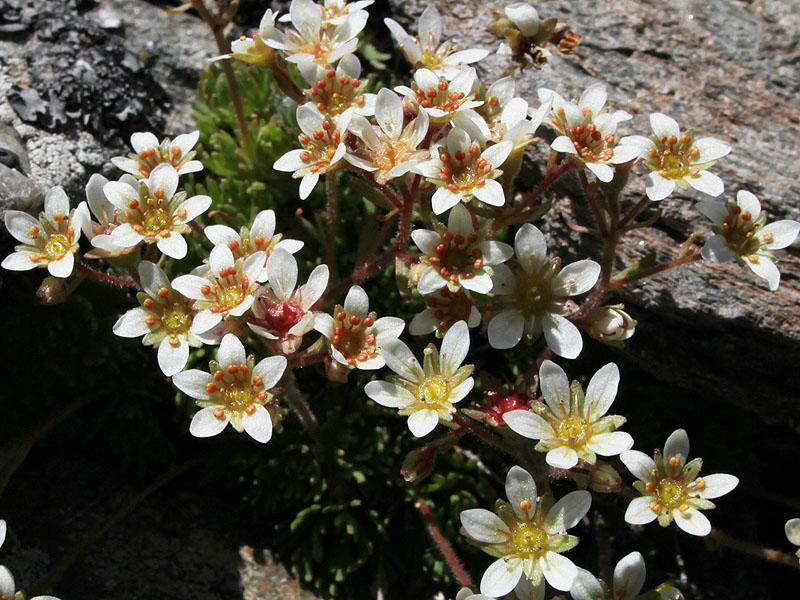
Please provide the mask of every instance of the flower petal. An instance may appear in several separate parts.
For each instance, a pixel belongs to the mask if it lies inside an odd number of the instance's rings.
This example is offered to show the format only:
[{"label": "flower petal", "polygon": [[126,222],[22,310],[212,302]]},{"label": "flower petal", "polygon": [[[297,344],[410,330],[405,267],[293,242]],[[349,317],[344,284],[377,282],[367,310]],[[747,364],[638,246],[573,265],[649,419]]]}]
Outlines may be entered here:
[{"label": "flower petal", "polygon": [[244,413],[242,417],[242,427],[255,441],[262,443],[266,443],[272,438],[272,423],[268,410],[262,405],[256,404],[253,414]]},{"label": "flower petal", "polygon": [[697,536],[707,536],[711,531],[711,524],[707,517],[698,510],[691,507],[683,512],[675,508],[672,512],[673,517],[678,527],[687,533]]},{"label": "flower petal", "polygon": [[394,408],[402,408],[411,404],[415,401],[415,397],[406,389],[391,383],[379,380],[367,383],[364,390],[368,397],[383,406]]},{"label": "flower petal", "polygon": [[543,361],[539,371],[540,383],[541,391],[548,406],[555,416],[562,418],[566,417],[570,411],[571,406],[569,381],[566,374],[562,368],[550,360]]},{"label": "flower petal", "polygon": [[687,176],[685,179],[693,188],[701,192],[715,197],[721,195],[724,191],[724,184],[721,178],[716,175],[705,170],[701,170],[697,176]]},{"label": "flower petal", "polygon": [[702,498],[713,499],[727,494],[737,487],[739,479],[731,474],[713,474],[703,477],[705,485],[702,489],[698,489],[698,493]]},{"label": "flower petal", "polygon": [[438,415],[435,410],[424,409],[413,412],[408,418],[408,428],[415,437],[422,438],[431,432],[435,428],[439,420]]},{"label": "flower petal", "polygon": [[[505,482],[505,492],[511,506],[517,516],[521,520],[530,520],[533,516],[537,502],[537,492],[535,483],[532,476],[524,469],[518,466],[513,466],[508,473]],[[527,505],[527,509],[522,508]]]},{"label": "flower petal", "polygon": [[543,418],[535,413],[527,410],[514,410],[503,414],[503,421],[516,433],[526,438],[538,440],[552,437],[554,433],[552,426]]},{"label": "flower petal", "polygon": [[577,465],[578,461],[578,456],[575,450],[566,446],[560,446],[547,452],[545,459],[548,465],[561,469],[569,469]]},{"label": "flower petal", "polygon": [[668,463],[673,457],[677,457],[680,462],[679,467],[683,467],[687,459],[690,447],[687,432],[683,429],[677,429],[669,436],[665,443],[663,455],[665,463]]},{"label": "flower petal", "polygon": [[230,420],[230,416],[226,411],[222,418],[218,418],[214,415],[214,411],[218,407],[210,406],[199,410],[194,416],[190,424],[190,434],[196,437],[202,438],[215,436],[224,430]]},{"label": "flower petal", "polygon": [[616,396],[620,379],[619,369],[615,363],[608,363],[594,374],[587,387],[586,392],[586,409],[585,415],[588,421],[595,421],[606,414]]},{"label": "flower petal", "polygon": [[620,458],[623,463],[633,475],[642,481],[647,482],[653,480],[653,472],[656,467],[654,460],[645,453],[635,450],[629,450],[621,453]]},{"label": "flower petal", "polygon": [[175,386],[190,397],[201,400],[210,400],[210,395],[206,388],[209,383],[213,382],[213,378],[209,373],[195,369],[185,371],[181,371],[173,376],[172,381]]},{"label": "flower petal", "polygon": [[556,354],[565,358],[572,359],[576,358],[580,353],[582,349],[582,337],[577,327],[569,320],[559,315],[549,314],[545,314],[542,318],[542,323],[543,331],[548,347]]},{"label": "flower petal", "polygon": [[440,350],[440,362],[442,374],[446,377],[451,377],[458,369],[468,353],[470,344],[470,336],[468,326],[464,320],[457,322],[448,330],[443,339]]},{"label": "flower petal", "polygon": [[488,338],[491,347],[497,349],[506,349],[511,348],[517,345],[521,339],[524,327],[524,318],[520,310],[510,310],[501,312],[493,317],[488,324]]},{"label": "flower petal", "polygon": [[571,560],[561,555],[549,550],[538,562],[541,567],[545,578],[550,585],[556,589],[562,591],[569,591],[577,575],[577,568]]},{"label": "flower petal", "polygon": [[632,437],[626,432],[615,431],[605,433],[595,434],[587,441],[586,446],[595,453],[604,456],[614,456],[628,450],[632,447],[634,442]]},{"label": "flower petal", "polygon": [[226,368],[233,365],[237,366],[246,363],[246,353],[243,345],[236,335],[232,334],[226,334],[221,342],[218,353],[218,361],[221,367]]},{"label": "flower petal", "polygon": [[186,366],[189,356],[189,345],[182,335],[176,339],[180,340],[178,346],[173,346],[168,337],[161,341],[157,353],[157,358],[160,369],[165,376],[170,377],[178,373]]},{"label": "flower petal", "polygon": [[623,595],[619,596],[619,600],[632,600],[638,596],[644,584],[646,573],[644,559],[641,553],[637,552],[632,552],[620,560],[615,567],[613,578],[613,589],[617,590],[621,589],[625,590]]},{"label": "flower petal", "polygon": [[494,597],[501,597],[510,592],[514,589],[523,573],[523,564],[521,559],[517,558],[500,558],[490,565],[485,572],[481,580],[480,587],[481,593]]},{"label": "flower petal", "polygon": [[657,514],[649,507],[653,497],[643,496],[635,499],[631,501],[626,511],[624,518],[627,523],[634,525],[642,525],[647,524],[653,521],[657,518]]},{"label": "flower petal", "polygon": [[[496,514],[484,509],[473,509],[465,510],[460,513],[460,520],[463,527],[469,537],[479,542],[486,543],[501,543],[509,539],[510,530],[503,520],[499,518]],[[533,498],[534,505],[536,497],[534,493]]]}]

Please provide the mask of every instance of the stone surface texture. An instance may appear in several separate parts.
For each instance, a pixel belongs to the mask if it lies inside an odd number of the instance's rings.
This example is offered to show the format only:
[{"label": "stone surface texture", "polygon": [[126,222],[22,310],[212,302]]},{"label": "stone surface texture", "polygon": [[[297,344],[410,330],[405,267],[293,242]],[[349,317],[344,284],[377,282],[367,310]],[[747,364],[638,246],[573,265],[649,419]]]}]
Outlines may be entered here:
[{"label": "stone surface texture", "polygon": [[[156,6],[141,0],[19,0],[29,19],[37,18],[27,30],[5,34],[0,27],[0,122],[13,128],[22,139],[30,166],[29,176],[44,189],[57,185],[65,188],[75,204],[83,198],[83,188],[90,175],[98,171],[115,178],[120,174],[109,162],[109,158],[127,152],[130,132],[144,130],[151,117],[165,123],[159,136],[176,135],[194,128],[191,116],[191,102],[194,98],[198,74],[218,52],[203,22],[188,14],[167,15]],[[125,121],[124,106],[115,108],[118,114],[109,116],[116,126],[121,119],[129,130],[112,136],[71,124],[47,128],[24,121],[9,103],[9,93],[21,89],[33,95],[34,73],[41,78],[41,70],[51,67],[47,74],[57,79],[58,68],[69,68],[85,80],[88,90],[93,83],[102,90],[116,82],[92,82],[97,75],[96,64],[87,59],[76,65],[69,64],[69,56],[50,57],[45,51],[55,38],[57,43],[67,41],[92,48],[94,42],[98,53],[110,45],[127,51],[119,57],[118,72],[155,81],[163,94],[156,105],[141,111],[139,124],[133,120]],[[76,33],[61,31],[71,19],[75,19]],[[39,28],[43,19],[48,19],[49,28],[44,35]],[[92,115],[79,115],[88,121]]]},{"label": "stone surface texture", "polygon": [[[795,156],[800,145],[800,44],[800,3],[796,0],[678,0],[668,3],[644,0],[599,3],[558,0],[534,3],[541,17],[567,18],[571,29],[585,37],[573,56],[556,53],[542,70],[516,71],[517,93],[536,106],[536,88],[548,87],[575,99],[588,84],[601,81],[608,85],[610,105],[634,115],[618,131],[623,135],[649,133],[648,114],[661,111],[675,118],[684,130],[693,127],[700,136],[713,136],[729,141],[734,149],[712,169],[726,181],[725,199],[746,188],[758,197],[771,219],[800,219],[800,164]],[[727,399],[753,410],[768,420],[800,425],[800,392],[790,383],[795,375],[800,344],[800,255],[796,245],[778,254],[782,278],[779,292],[771,293],[761,281],[734,263],[722,264],[701,262],[665,273],[623,294],[622,299],[640,326],[623,351],[668,384]],[[627,238],[616,265],[621,268],[652,251],[661,259],[670,258],[693,231],[710,232],[708,221],[693,206],[695,198],[677,195],[660,203],[663,216],[654,227],[637,230]],[[476,0],[450,1],[390,0],[395,19],[414,32],[419,14],[432,3],[441,12],[444,31],[462,48],[480,47],[496,49],[500,42],[485,30],[492,21],[491,7],[503,4]],[[552,244],[562,239],[561,255],[583,259],[598,248],[565,228],[563,216],[589,225],[576,181],[567,179],[554,188],[560,199],[542,227]],[[493,53],[478,68],[481,78],[489,83],[506,74],[510,61]],[[644,191],[642,167],[633,172],[630,199],[636,201]],[[541,143],[536,158],[542,162],[548,149]]]}]

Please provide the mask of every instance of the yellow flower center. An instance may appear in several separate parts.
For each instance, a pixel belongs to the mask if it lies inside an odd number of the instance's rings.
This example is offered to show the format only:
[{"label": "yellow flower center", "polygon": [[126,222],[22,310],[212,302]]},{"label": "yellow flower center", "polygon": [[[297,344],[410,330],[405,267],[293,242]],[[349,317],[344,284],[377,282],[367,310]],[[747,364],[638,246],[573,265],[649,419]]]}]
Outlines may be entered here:
[{"label": "yellow flower center", "polygon": [[448,401],[448,384],[446,379],[440,376],[435,376],[426,379],[424,383],[420,386],[419,391],[422,401],[428,404],[442,404]]},{"label": "yellow flower center", "polygon": [[520,555],[528,557],[536,557],[542,554],[546,551],[548,536],[546,532],[540,527],[531,523],[521,523],[512,531],[511,544],[515,552]]},{"label": "yellow flower center", "polygon": [[148,232],[155,234],[165,229],[168,229],[169,220],[164,209],[160,207],[145,211],[142,219],[142,223]]},{"label": "yellow flower center", "polygon": [[251,389],[242,387],[233,383],[230,387],[225,387],[220,390],[222,399],[227,408],[234,411],[244,411],[248,405],[253,403],[254,399],[252,394]]},{"label": "yellow flower center", "polygon": [[684,488],[681,484],[670,478],[666,478],[658,484],[656,493],[662,508],[669,510],[677,508],[683,504],[686,494]]},{"label": "yellow flower center", "polygon": [[584,419],[574,418],[564,420],[559,424],[558,431],[558,437],[569,445],[574,446],[582,445],[586,438],[588,431],[587,423]]},{"label": "yellow flower center", "polygon": [[218,306],[230,307],[234,307],[241,303],[243,297],[242,294],[241,289],[233,287],[234,288],[227,288],[219,294],[218,301]]},{"label": "yellow flower center", "polygon": [[50,236],[44,248],[44,252],[48,259],[53,260],[61,259],[70,249],[70,243],[66,235],[62,234],[55,234]]},{"label": "yellow flower center", "polygon": [[183,333],[187,331],[191,325],[192,321],[191,317],[184,308],[176,306],[162,315],[161,319],[164,326],[171,334]]}]

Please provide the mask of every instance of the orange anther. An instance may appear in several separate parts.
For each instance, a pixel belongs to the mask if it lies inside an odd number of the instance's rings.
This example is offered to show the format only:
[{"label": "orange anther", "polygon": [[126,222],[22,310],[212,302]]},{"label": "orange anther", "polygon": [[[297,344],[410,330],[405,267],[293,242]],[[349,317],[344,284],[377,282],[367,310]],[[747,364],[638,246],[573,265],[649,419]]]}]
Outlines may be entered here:
[{"label": "orange anther", "polygon": [[216,383],[210,382],[206,385],[206,391],[209,393],[214,393],[217,389]]},{"label": "orange anther", "polygon": [[153,192],[153,196],[159,199],[164,198],[165,194],[164,190],[161,188],[156,188]]},{"label": "orange anther", "polygon": [[220,420],[224,418],[225,414],[225,413],[224,409],[220,407],[215,407],[212,413],[215,418],[220,419]]}]

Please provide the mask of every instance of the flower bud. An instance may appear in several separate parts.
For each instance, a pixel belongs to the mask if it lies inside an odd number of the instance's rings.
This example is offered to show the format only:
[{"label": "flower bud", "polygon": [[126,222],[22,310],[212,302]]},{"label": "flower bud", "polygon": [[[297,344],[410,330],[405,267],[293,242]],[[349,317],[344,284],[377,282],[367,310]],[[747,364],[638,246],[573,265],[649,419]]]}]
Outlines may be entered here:
[{"label": "flower bud", "polygon": [[74,273],[69,278],[58,278],[53,276],[49,276],[44,279],[37,290],[36,294],[44,304],[59,304],[65,301],[74,290],[76,289],[83,279],[83,277],[76,277]]},{"label": "flower bud", "polygon": [[415,483],[427,477],[433,472],[437,453],[437,447],[425,446],[409,453],[404,461],[401,469],[401,473],[405,480],[410,483]]},{"label": "flower bud", "polygon": [[637,322],[629,315],[624,310],[624,305],[621,304],[617,305],[596,307],[589,315],[587,319],[589,334],[596,339],[606,343],[615,342],[619,342],[630,338],[634,333]]},{"label": "flower bud", "polygon": [[609,493],[617,489],[621,483],[621,479],[617,471],[609,464],[598,460],[589,476],[589,488],[593,491],[601,493]]},{"label": "flower bud", "polygon": [[326,376],[330,381],[340,383],[346,383],[349,374],[352,369],[348,366],[344,365],[337,361],[332,359],[330,357],[325,360],[325,366]]},{"label": "flower bud", "polygon": [[422,274],[428,267],[428,265],[421,263],[416,263],[410,267],[408,274],[408,287],[416,287]]}]

